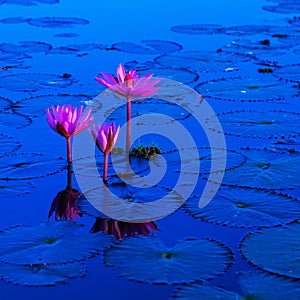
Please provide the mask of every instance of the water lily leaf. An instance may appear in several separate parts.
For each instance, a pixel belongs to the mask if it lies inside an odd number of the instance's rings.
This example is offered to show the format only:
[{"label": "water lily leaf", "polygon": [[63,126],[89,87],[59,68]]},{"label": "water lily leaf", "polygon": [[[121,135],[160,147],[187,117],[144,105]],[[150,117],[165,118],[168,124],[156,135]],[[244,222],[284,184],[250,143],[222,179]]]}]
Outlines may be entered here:
[{"label": "water lily leaf", "polygon": [[51,45],[43,42],[33,41],[21,41],[17,44],[7,43],[0,43],[0,50],[5,52],[32,53],[45,52],[49,51],[52,47]]},{"label": "water lily leaf", "polygon": [[1,112],[0,113],[0,127],[2,131],[7,131],[8,128],[12,128],[21,129],[25,127],[30,125],[32,122],[32,120],[28,117],[24,115],[17,113],[12,113],[3,111]]},{"label": "water lily leaf", "polygon": [[174,299],[197,300],[196,299],[214,300],[218,299],[227,300],[242,300],[243,298],[238,295],[238,294],[231,291],[216,287],[212,286],[208,286],[200,283],[196,283],[194,284],[186,285],[178,288],[174,291],[171,298]]},{"label": "water lily leaf", "polygon": [[18,182],[12,181],[0,180],[0,199],[1,199],[5,200],[14,198],[21,195],[28,194],[33,187],[34,187],[32,183],[28,181],[22,181]]},{"label": "water lily leaf", "polygon": [[220,25],[212,24],[194,24],[190,25],[179,25],[171,27],[171,31],[178,33],[194,35],[203,35],[220,34],[224,34],[224,27]]},{"label": "water lily leaf", "polygon": [[85,263],[81,262],[76,262],[60,265],[47,265],[42,264],[36,265],[26,265],[4,264],[0,264],[0,278],[5,280],[11,283],[20,285],[37,287],[42,286],[52,286],[56,284],[64,284],[69,283],[70,279],[82,277],[86,274],[86,268]]},{"label": "water lily leaf", "polygon": [[286,79],[286,80],[299,83],[300,81],[300,73],[299,68],[300,70],[300,64],[294,64],[292,65],[287,65],[277,69],[274,72],[274,76],[276,76],[282,79]]},{"label": "water lily leaf", "polygon": [[221,288],[206,285],[199,283],[183,286],[176,289],[172,295],[172,299],[184,299],[188,300],[197,299],[213,300],[217,299],[228,300],[244,300],[248,299],[267,300],[293,299],[297,299],[300,291],[299,284],[286,278],[260,272],[243,272],[238,275],[238,284],[241,290],[240,294]]},{"label": "water lily leaf", "polygon": [[46,54],[69,55],[73,55],[82,56],[86,55],[90,52],[95,50],[98,51],[103,50],[107,48],[107,46],[103,44],[73,44],[71,45],[67,45],[53,48]]},{"label": "water lily leaf", "polygon": [[262,7],[264,10],[275,13],[286,14],[291,14],[300,13],[300,3],[280,3],[277,5],[266,5]]},{"label": "water lily leaf", "polygon": [[166,78],[184,83],[185,84],[193,83],[193,82],[197,81],[199,77],[197,73],[183,68],[146,68],[148,69],[139,70],[139,74],[143,75],[144,76],[149,73],[154,75],[155,77],[159,77]]},{"label": "water lily leaf", "polygon": [[267,226],[274,226],[289,223],[300,218],[300,202],[288,196],[269,191],[253,189],[225,187],[219,189],[213,200],[203,208],[199,208],[199,202],[200,196],[195,195],[189,198],[184,204],[183,209],[188,213],[197,219],[223,225],[226,225],[234,227],[247,227],[249,228]]},{"label": "water lily leaf", "polygon": [[243,296],[242,300],[243,299],[273,300],[290,299],[298,299],[300,292],[300,288],[299,283],[284,277],[275,276],[267,273],[259,272],[244,272],[239,274],[238,278],[238,282],[241,288]]},{"label": "water lily leaf", "polygon": [[196,86],[195,90],[200,93],[205,95],[205,97],[221,100],[247,102],[258,102],[275,101],[284,100],[290,97],[296,96],[296,90],[292,86],[285,82],[275,79],[277,78],[266,76],[264,74],[260,76],[250,77],[244,77],[226,78],[201,83]]},{"label": "water lily leaf", "polygon": [[249,149],[244,149],[243,153],[248,157],[246,163],[239,168],[226,172],[222,182],[222,184],[234,186],[255,187],[269,189],[282,189],[295,188],[300,186],[300,171],[299,167],[300,157],[300,153],[296,151],[272,151],[265,149],[260,150],[248,148]]},{"label": "water lily leaf", "polygon": [[54,37],[63,38],[73,38],[81,36],[77,33],[73,33],[69,32],[71,33],[58,33],[54,35]]},{"label": "water lily leaf", "polygon": [[[133,101],[131,106],[132,110],[132,118],[137,117],[141,115],[145,115],[149,114],[149,119],[139,123],[141,125],[159,125],[166,124],[166,119],[161,122],[152,116],[152,121],[151,118],[151,114],[161,114],[166,115],[173,119],[178,121],[180,120],[184,120],[191,116],[191,112],[176,104],[172,102],[167,101],[158,99],[149,98],[142,101]],[[116,121],[121,122],[118,120],[125,120],[126,115],[124,111],[125,105],[117,108],[112,108],[108,111],[105,112],[105,117],[112,121]]]},{"label": "water lily leaf", "polygon": [[38,4],[36,3],[52,4],[59,3],[59,0],[1,0],[0,5],[4,4],[15,5],[31,6],[35,6]]},{"label": "water lily leaf", "polygon": [[[19,65],[23,63],[26,59],[31,59],[32,57],[25,53],[21,53],[9,52],[0,51],[0,62],[3,64],[9,64],[10,66],[14,64]],[[5,65],[0,67],[4,67],[5,69]]]},{"label": "water lily leaf", "polygon": [[16,151],[17,150],[21,147],[21,143],[20,142],[15,140],[13,137],[0,133],[0,157]]},{"label": "water lily leaf", "polygon": [[[128,163],[128,159],[121,154],[113,154],[109,157],[108,168],[108,176],[117,175],[121,176],[128,174],[130,171],[130,167],[134,174],[139,174],[149,169],[149,162],[145,159],[130,156],[129,160],[130,166]],[[93,157],[88,157],[76,160],[76,175],[80,176],[93,177],[95,176],[100,178],[102,176],[104,165],[104,156],[102,153]],[[96,166],[98,171],[97,173],[91,172]]]},{"label": "water lily leaf", "polygon": [[30,19],[27,21],[29,25],[40,27],[55,28],[69,28],[73,27],[77,25],[85,25],[89,24],[89,21],[81,18],[71,17],[42,17],[40,18],[34,18]]},{"label": "water lily leaf", "polygon": [[279,26],[267,25],[256,25],[250,24],[252,25],[245,24],[247,25],[243,25],[231,26],[225,28],[225,34],[229,35],[238,36],[245,36],[261,34],[266,34],[272,32],[278,28],[280,28]]},{"label": "water lily leaf", "polygon": [[300,238],[300,223],[296,223],[281,227],[267,228],[263,229],[259,232],[248,234],[243,240],[240,246],[243,254],[251,263],[262,269],[278,274],[300,279],[300,262],[299,260],[300,246],[299,242]]},{"label": "water lily leaf", "polygon": [[[0,110],[5,110],[11,107],[12,103],[13,102],[9,99],[8,98],[0,97]],[[0,59],[1,61],[1,57]]]},{"label": "water lily leaf", "polygon": [[[8,18],[0,19],[0,23],[7,24],[11,24],[26,23],[28,20],[28,18],[20,17],[10,17]],[[0,5],[3,4],[4,4],[4,0],[1,0]]]},{"label": "water lily leaf", "polygon": [[230,67],[233,71],[235,70],[239,70],[240,66],[243,62],[249,61],[251,58],[248,56],[240,54],[230,53],[223,51],[219,52],[197,51],[182,51],[180,52],[172,53],[159,56],[154,59],[155,62],[165,67],[190,68],[190,69],[205,73],[210,72],[223,72]]},{"label": "water lily leaf", "polygon": [[54,106],[68,104],[72,104],[76,106],[82,105],[86,101],[90,98],[86,95],[82,95],[60,94],[55,94],[51,95],[42,95],[34,97],[26,98],[16,102],[13,106],[13,110],[21,113],[28,116],[32,117],[36,117],[45,114],[45,110],[53,105]]},{"label": "water lily leaf", "polygon": [[65,159],[60,157],[56,158],[46,158],[43,154],[39,153],[18,153],[0,157],[0,164],[1,172],[0,179],[7,180],[21,180],[37,178],[48,176],[55,174],[64,170],[67,164]]},{"label": "water lily leaf", "polygon": [[181,50],[182,48],[183,47],[179,44],[174,42],[161,40],[142,40],[143,45],[139,45],[134,43],[128,42],[119,42],[112,45],[112,49],[115,50],[128,53],[139,54],[155,55],[156,54],[167,53]]},{"label": "water lily leaf", "polygon": [[198,279],[203,280],[212,278],[225,272],[230,266],[232,262],[232,258],[230,250],[222,244],[213,240],[201,239],[188,239],[178,242],[174,247],[170,248],[166,247],[157,237],[151,236],[137,236],[139,237],[130,238],[123,240],[113,245],[105,251],[104,258],[106,265],[113,268],[120,276],[133,280],[151,283],[162,283],[166,284],[185,283],[194,281]]},{"label": "water lily leaf", "polygon": [[[108,218],[106,217],[125,222],[148,222],[149,220],[149,210],[154,215],[156,215],[156,219],[160,219],[166,216],[166,211],[174,211],[183,205],[183,199],[180,194],[175,191],[165,187],[156,185],[143,185],[143,178],[140,179],[138,177],[137,179],[133,178],[133,184],[131,185],[127,184],[119,179],[115,181],[109,180],[110,184],[108,187],[105,185],[100,185],[92,189],[83,192],[83,195],[78,198],[77,206],[82,213],[99,218]],[[160,200],[164,198],[159,208],[155,203],[158,200]],[[164,205],[168,206],[164,211]]]},{"label": "water lily leaf", "polygon": [[0,87],[11,91],[30,92],[37,91],[41,89],[54,88],[63,88],[72,85],[74,81],[72,78],[56,75],[51,74],[29,73],[22,74],[14,74],[0,77]]},{"label": "water lily leaf", "polygon": [[[223,132],[228,135],[240,137],[263,138],[273,138],[277,139],[294,138],[300,134],[299,120],[300,114],[296,112],[290,112],[278,110],[259,111],[251,110],[244,110],[240,111],[234,111],[218,114],[218,120],[222,125]],[[214,123],[209,117],[207,120],[210,124]],[[213,118],[215,121],[215,116]]]},{"label": "water lily leaf", "polygon": [[0,244],[1,261],[3,262],[21,265],[59,264],[80,261],[86,258],[91,257],[97,254],[106,246],[110,243],[111,239],[109,236],[103,233],[92,234],[78,233],[77,231],[84,226],[73,222],[58,222],[53,224],[49,223],[43,223],[33,227],[28,227],[22,226],[16,227],[3,231],[0,235],[1,246]]},{"label": "water lily leaf", "polygon": [[[210,147],[200,147],[196,149],[194,148],[186,148],[173,150],[166,152],[162,153],[164,157],[168,164],[176,167],[177,168],[181,166],[181,172],[193,174],[199,174],[200,176],[209,174],[213,172],[224,172],[228,170],[234,169],[243,165],[246,161],[246,156],[236,151],[219,148],[212,148],[215,150],[214,161],[215,165],[215,169],[211,171],[212,156]],[[154,157],[151,161],[158,164],[160,163]],[[198,168],[198,164],[196,164],[197,161],[200,162],[200,171]],[[224,161],[226,158],[226,166],[224,170]],[[175,171],[179,172],[180,168]]]}]

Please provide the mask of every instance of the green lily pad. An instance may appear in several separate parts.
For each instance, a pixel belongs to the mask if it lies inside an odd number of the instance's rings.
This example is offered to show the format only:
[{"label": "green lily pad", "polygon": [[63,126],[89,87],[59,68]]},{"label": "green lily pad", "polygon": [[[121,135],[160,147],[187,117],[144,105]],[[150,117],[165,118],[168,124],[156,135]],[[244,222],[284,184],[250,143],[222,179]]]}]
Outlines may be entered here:
[{"label": "green lily pad", "polygon": [[224,245],[216,241],[204,239],[188,239],[178,242],[174,247],[170,248],[166,247],[159,239],[153,236],[140,236],[120,241],[106,250],[104,256],[106,265],[113,268],[121,276],[133,280],[156,284],[161,283],[166,284],[185,283],[194,281],[198,279],[203,280],[212,278],[225,272],[230,266],[232,262],[232,258],[231,251]]},{"label": "green lily pad", "polygon": [[267,228],[263,229],[259,232],[248,234],[243,240],[240,246],[243,254],[251,263],[262,269],[278,274],[300,279],[300,262],[299,258],[300,248],[300,223],[296,223],[281,227]]},{"label": "green lily pad", "polygon": [[16,151],[17,150],[21,147],[21,143],[20,142],[15,140],[13,137],[0,133],[0,156],[3,156]]},{"label": "green lily pad", "polygon": [[68,283],[71,279],[75,278],[82,277],[86,274],[86,265],[82,262],[76,262],[72,263],[58,265],[46,265],[48,264],[30,265],[0,264],[0,278],[14,284],[37,287],[40,286],[51,286],[59,283],[64,284]]},{"label": "green lily pad", "polygon": [[241,291],[240,294],[223,288],[219,288],[214,286],[210,286],[198,283],[180,287],[175,290],[171,299],[199,300],[197,299],[214,300],[218,299],[227,300],[270,300],[293,299],[299,299],[300,287],[298,283],[289,279],[261,272],[245,272],[238,275],[238,283]]},{"label": "green lily pad", "polygon": [[300,187],[300,170],[299,166],[300,160],[300,153],[294,150],[286,151],[277,149],[273,150],[263,149],[255,149],[247,148],[242,151],[247,157],[247,161],[239,168],[226,172],[221,184],[233,186],[252,187],[270,189],[287,189]]},{"label": "green lily pad", "polygon": [[83,260],[84,259],[99,254],[100,250],[109,244],[111,240],[109,236],[103,233],[91,234],[77,233],[84,226],[71,222],[58,222],[53,224],[49,223],[43,223],[33,227],[18,226],[4,231],[0,233],[0,261],[20,265],[60,264]]},{"label": "green lily pad", "polygon": [[[245,110],[241,111],[235,111],[224,113],[218,115],[218,120],[222,125],[224,133],[228,135],[240,137],[263,138],[277,138],[284,139],[299,136],[300,132],[300,126],[299,124],[300,114],[295,112],[290,112],[278,110],[261,111],[249,110]],[[208,118],[206,122],[213,124],[212,118]],[[211,130],[215,130],[213,125]]]},{"label": "green lily pad", "polygon": [[200,196],[194,196],[187,200],[183,207],[187,213],[200,220],[234,227],[246,227],[251,228],[255,227],[272,226],[289,223],[300,218],[300,202],[288,196],[264,190],[226,187],[219,189],[213,200],[203,208],[199,208],[199,202]]}]

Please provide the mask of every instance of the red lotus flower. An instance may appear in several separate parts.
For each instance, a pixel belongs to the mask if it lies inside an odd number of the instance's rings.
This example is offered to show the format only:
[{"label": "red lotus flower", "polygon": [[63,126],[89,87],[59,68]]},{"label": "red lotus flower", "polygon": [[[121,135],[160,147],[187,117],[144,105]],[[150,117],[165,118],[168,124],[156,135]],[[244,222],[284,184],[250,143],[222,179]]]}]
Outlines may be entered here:
[{"label": "red lotus flower", "polygon": [[154,87],[162,78],[152,79],[153,74],[148,74],[142,77],[139,76],[136,72],[136,70],[130,70],[127,75],[122,64],[120,64],[117,69],[117,77],[115,78],[112,74],[108,74],[103,72],[101,74],[103,78],[97,76],[96,80],[104,86],[121,95],[132,98],[137,97],[137,98],[150,96],[154,94],[161,89]]},{"label": "red lotus flower", "polygon": [[140,235],[148,235],[152,232],[150,230],[160,231],[157,227],[155,223],[152,221],[144,223],[128,223],[126,222],[109,219],[96,218],[96,221],[90,231],[94,233],[101,231],[105,232],[111,235],[115,236],[116,239],[120,239],[133,236]]},{"label": "red lotus flower", "polygon": [[103,125],[98,124],[98,128],[94,123],[93,130],[89,129],[89,131],[91,134],[96,143],[96,144],[100,151],[104,153],[104,160],[103,181],[107,183],[107,177],[108,159],[108,155],[112,150],[119,134],[120,128],[120,124],[117,128],[115,124],[115,123],[110,124],[110,125],[106,123],[103,123]]},{"label": "red lotus flower", "polygon": [[84,115],[82,115],[83,105],[78,108],[71,105],[63,105],[61,108],[59,105],[56,107],[52,106],[52,111],[48,108],[46,111],[47,117],[47,121],[50,127],[56,132],[63,136],[67,139],[67,152],[68,162],[72,162],[71,149],[71,145],[70,138],[75,135],[80,133],[92,123],[94,117],[90,117],[91,109],[88,109]]}]

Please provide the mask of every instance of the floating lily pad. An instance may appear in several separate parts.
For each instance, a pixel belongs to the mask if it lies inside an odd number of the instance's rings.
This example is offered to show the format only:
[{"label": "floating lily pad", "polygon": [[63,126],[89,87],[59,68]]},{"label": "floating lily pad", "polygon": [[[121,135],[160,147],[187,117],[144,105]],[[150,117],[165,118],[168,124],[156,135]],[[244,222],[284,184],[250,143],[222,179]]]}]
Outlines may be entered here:
[{"label": "floating lily pad", "polygon": [[247,161],[239,168],[226,172],[221,184],[234,186],[255,187],[269,189],[284,189],[300,187],[300,171],[299,167],[300,157],[300,153],[296,151],[287,151],[275,149],[274,151],[265,149],[255,149],[247,148],[241,152],[247,156]]},{"label": "floating lily pad", "polygon": [[[108,174],[109,176],[113,175],[117,175],[121,176],[127,172],[131,168],[134,173],[138,174],[145,171],[149,168],[149,164],[146,159],[139,158],[135,157],[130,157],[130,164],[129,166],[128,161],[124,155],[116,154],[112,154],[112,157],[109,158],[108,167]],[[104,158],[103,153],[94,157],[88,157],[80,159],[76,161],[76,175],[80,176],[93,177],[95,176],[93,172],[90,171],[97,166],[98,171],[96,176],[98,177],[102,176],[104,165]]]},{"label": "floating lily pad", "polygon": [[267,34],[274,31],[276,28],[280,28],[281,27],[270,25],[255,25],[251,24],[253,25],[244,25],[230,26],[225,28],[225,34],[229,35],[240,36],[245,36],[261,34]]},{"label": "floating lily pad", "polygon": [[160,77],[169,79],[181,82],[182,83],[187,84],[192,83],[198,80],[199,77],[197,73],[183,68],[149,68],[145,69],[140,69],[139,72],[141,75],[145,75],[149,73],[154,74],[155,77]]},{"label": "floating lily pad", "polygon": [[59,3],[59,0],[1,0],[0,3],[0,5],[5,4],[16,5],[31,6],[35,6],[39,3],[48,4],[52,4]]},{"label": "floating lily pad", "polygon": [[[186,148],[164,152],[163,151],[163,155],[168,164],[168,165],[172,165],[179,169],[181,165],[181,172],[193,174],[206,175],[212,172],[223,172],[237,168],[244,164],[246,161],[246,156],[236,151],[219,148],[212,148],[215,150],[214,161],[215,165],[215,169],[211,171],[212,158],[211,151],[210,147],[200,147],[196,149],[194,148]],[[226,158],[226,165],[225,170],[223,162]],[[200,162],[200,171],[198,168],[198,163],[196,164],[197,161]],[[151,160],[155,163],[160,163],[158,162],[155,159]]]},{"label": "floating lily pad", "polygon": [[122,42],[116,43],[112,45],[112,50],[117,50],[123,52],[137,54],[145,54],[149,55],[173,52],[178,51],[182,49],[181,45],[177,43],[169,41],[157,40],[142,40],[143,45],[139,45],[134,43],[128,42]]},{"label": "floating lily pad", "polygon": [[24,115],[17,113],[12,113],[3,111],[1,112],[0,113],[0,128],[3,130],[7,130],[7,128],[13,128],[20,129],[30,125],[32,122],[32,120],[28,117]]},{"label": "floating lily pad", "polygon": [[251,77],[239,77],[214,80],[198,84],[195,88],[196,91],[204,95],[208,98],[213,98],[219,100],[233,101],[250,102],[259,102],[276,101],[285,100],[286,98],[296,96],[296,90],[290,85],[273,77],[264,74],[259,76]]},{"label": "floating lily pad", "polygon": [[42,286],[52,286],[58,284],[64,284],[69,283],[70,279],[82,277],[86,274],[86,268],[85,263],[81,262],[76,262],[60,265],[47,265],[42,264],[34,265],[26,265],[4,264],[0,264],[0,278],[5,280],[11,283],[20,285],[37,287]]},{"label": "floating lily pad", "polygon": [[10,136],[0,133],[0,157],[16,151],[17,150],[21,147],[21,143],[18,141],[14,140],[14,138]]},{"label": "floating lily pad", "polygon": [[198,70],[201,72],[222,72],[229,68],[232,68],[232,70],[238,70],[239,68],[238,64],[250,60],[250,58],[246,56],[241,54],[237,55],[222,51],[221,52],[195,51],[182,51],[180,52],[172,53],[159,56],[155,58],[155,62],[165,67],[169,67],[190,68],[194,70]]},{"label": "floating lily pad", "polygon": [[248,234],[243,240],[240,247],[243,254],[251,263],[263,269],[274,273],[300,279],[300,262],[299,260],[300,246],[299,242],[300,238],[300,222],[282,227],[278,227],[262,229],[260,232],[252,233]]},{"label": "floating lily pad", "polygon": [[10,52],[0,51],[0,62],[3,64],[20,64],[24,62],[24,60],[33,58],[27,54],[23,53]]},{"label": "floating lily pad", "polygon": [[289,3],[280,3],[277,5],[266,5],[262,7],[264,10],[275,13],[286,14],[291,14],[300,13],[300,3],[291,3],[287,2]]},{"label": "floating lily pad", "polygon": [[32,188],[34,187],[32,183],[28,181],[17,181],[19,182],[12,181],[0,180],[0,199],[7,201],[7,200],[27,194],[29,194]]},{"label": "floating lily pad", "polygon": [[184,207],[185,211],[197,219],[223,225],[226,225],[234,227],[245,227],[250,228],[268,226],[274,226],[288,223],[300,218],[300,202],[290,197],[273,192],[263,190],[239,188],[224,188],[220,188],[211,202],[203,208],[199,208],[199,202],[200,196],[194,195],[185,202]]},{"label": "floating lily pad", "polygon": [[173,31],[177,33],[180,33],[194,35],[205,35],[220,34],[224,34],[224,27],[220,25],[212,24],[194,24],[190,25],[180,25],[171,27],[171,31]]},{"label": "floating lily pad", "polygon": [[21,180],[37,178],[48,176],[55,174],[62,171],[66,168],[66,160],[60,157],[52,159],[47,157],[40,153],[18,153],[0,157],[0,164],[1,172],[0,179],[9,180]]},{"label": "floating lily pad", "polygon": [[[83,195],[78,198],[77,206],[82,213],[95,217],[102,218],[107,218],[107,217],[126,222],[133,222],[133,220],[140,223],[149,221],[149,211],[152,209],[151,213],[157,214],[157,219],[164,217],[166,213],[163,211],[164,205],[168,205],[167,209],[173,211],[180,207],[183,203],[183,199],[176,191],[160,186],[154,185],[150,186],[146,184],[143,187],[143,178],[133,178],[131,185],[125,183],[119,180],[112,182],[113,179],[109,178],[110,186],[99,186],[93,189],[84,192]],[[159,207],[155,206],[155,201],[162,199],[164,196],[164,201],[161,201],[161,206]],[[144,215],[148,216],[147,220],[137,218]],[[142,187],[136,187],[132,185],[135,184]]]},{"label": "floating lily pad", "polygon": [[54,37],[63,38],[73,38],[81,36],[77,33],[57,33],[59,34],[55,34]]},{"label": "floating lily pad", "polygon": [[12,101],[10,99],[6,98],[0,96],[0,111],[3,110],[9,109],[11,107],[12,103]]},{"label": "floating lily pad", "polygon": [[13,110],[21,113],[28,116],[33,117],[37,117],[45,114],[46,109],[52,106],[70,104],[77,106],[82,105],[84,101],[91,99],[86,95],[57,94],[52,95],[41,95],[34,97],[26,98],[21,100],[17,102],[13,105]]},{"label": "floating lily pad", "polygon": [[73,222],[58,222],[53,224],[49,223],[43,223],[33,227],[18,226],[4,231],[0,234],[0,239],[1,243],[0,247],[1,259],[2,262],[11,263],[21,265],[59,264],[80,261],[98,254],[104,247],[109,245],[111,239],[108,235],[101,233],[94,234],[80,233],[79,229],[84,226]]},{"label": "floating lily pad", "polygon": [[47,74],[35,73],[24,73],[22,74],[16,74],[4,76],[0,77],[0,87],[12,91],[29,92],[33,92],[37,91],[41,89],[54,88],[64,88],[73,84],[74,80],[69,77],[65,77],[62,75]]},{"label": "floating lily pad", "polygon": [[21,41],[17,44],[7,43],[0,43],[0,50],[4,52],[30,53],[45,52],[49,51],[52,47],[51,45],[43,42],[33,41]]},{"label": "floating lily pad", "polygon": [[[15,24],[26,23],[29,19],[30,18],[18,17],[10,17],[8,18],[0,19],[0,23],[7,24]],[[4,3],[2,2],[5,0],[1,0],[0,5]]]},{"label": "floating lily pad", "polygon": [[[132,110],[132,118],[137,117],[143,115],[143,121],[139,121],[139,125],[159,125],[166,124],[166,122],[170,122],[175,121],[184,120],[191,116],[191,112],[176,104],[165,100],[155,99],[150,98],[142,101],[133,101],[131,106]],[[123,119],[125,121],[126,114],[125,113],[125,106],[120,106],[117,108],[111,108],[109,111],[105,112],[105,117],[112,121],[119,122]],[[154,118],[153,115],[151,121],[151,114],[162,114],[170,117],[173,120],[163,120],[159,122],[158,118]],[[149,114],[149,118],[145,117]]]},{"label": "floating lily pad", "polygon": [[[218,115],[218,120],[222,125],[223,132],[228,135],[240,137],[263,138],[288,139],[300,135],[300,123],[299,125],[300,114],[295,112],[291,112],[272,110],[266,111],[244,110],[242,111],[235,111],[224,113]],[[212,120],[208,117],[207,122],[213,124]]]},{"label": "floating lily pad", "polygon": [[67,55],[72,55],[83,56],[87,54],[92,51],[96,50],[100,51],[101,50],[106,49],[107,46],[103,44],[74,44],[70,45],[67,45],[54,48],[49,51],[48,54]]},{"label": "floating lily pad", "polygon": [[184,299],[188,300],[197,299],[213,300],[217,299],[228,300],[240,300],[247,299],[268,300],[291,299],[297,299],[300,292],[300,288],[298,283],[289,279],[260,272],[243,272],[238,275],[238,282],[241,292],[240,294],[221,288],[206,285],[199,283],[189,285],[177,288],[173,294],[171,299]]},{"label": "floating lily pad", "polygon": [[280,78],[285,79],[292,82],[296,82],[299,83],[300,81],[300,64],[292,64],[294,65],[290,65],[284,66],[275,70],[274,75]]},{"label": "floating lily pad", "polygon": [[77,25],[84,25],[89,24],[89,21],[81,18],[71,17],[42,17],[40,18],[34,18],[30,19],[27,21],[29,25],[40,27],[55,28],[69,28],[73,27]]},{"label": "floating lily pad", "polygon": [[216,241],[204,239],[188,239],[178,242],[174,247],[170,248],[166,247],[159,239],[153,236],[140,236],[120,241],[105,251],[104,259],[107,266],[112,267],[121,276],[133,280],[156,284],[161,283],[167,284],[184,283],[212,278],[223,273],[228,270],[232,262],[231,251],[224,245]]}]

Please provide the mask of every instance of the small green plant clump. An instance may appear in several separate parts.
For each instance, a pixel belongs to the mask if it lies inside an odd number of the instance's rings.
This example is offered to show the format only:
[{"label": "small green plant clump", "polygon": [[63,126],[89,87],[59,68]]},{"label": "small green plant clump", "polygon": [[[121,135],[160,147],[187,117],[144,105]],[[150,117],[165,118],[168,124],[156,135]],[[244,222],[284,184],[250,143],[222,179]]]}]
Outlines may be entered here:
[{"label": "small green plant clump", "polygon": [[139,144],[138,146],[134,148],[130,151],[130,155],[147,159],[149,160],[150,159],[157,154],[161,154],[162,152],[163,151],[154,144],[150,145],[152,146],[147,146]]}]

